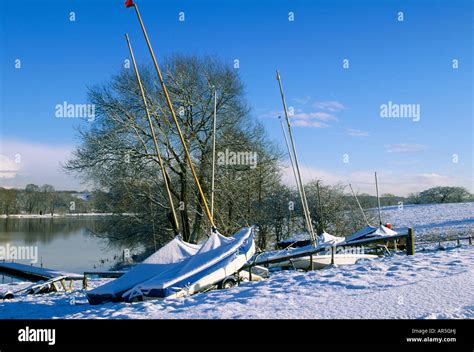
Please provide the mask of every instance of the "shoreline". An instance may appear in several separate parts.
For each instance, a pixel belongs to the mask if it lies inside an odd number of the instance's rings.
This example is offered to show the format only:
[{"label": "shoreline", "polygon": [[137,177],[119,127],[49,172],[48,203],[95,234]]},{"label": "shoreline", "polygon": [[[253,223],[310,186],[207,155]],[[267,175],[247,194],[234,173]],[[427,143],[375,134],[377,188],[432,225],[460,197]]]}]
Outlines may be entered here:
[{"label": "shoreline", "polygon": [[75,213],[71,214],[45,214],[41,215],[37,214],[12,214],[6,215],[4,214],[0,215],[0,219],[16,218],[35,219],[40,218],[38,219],[49,218],[56,218],[79,217],[96,217],[105,216],[124,215],[128,215],[126,214],[103,213]]}]

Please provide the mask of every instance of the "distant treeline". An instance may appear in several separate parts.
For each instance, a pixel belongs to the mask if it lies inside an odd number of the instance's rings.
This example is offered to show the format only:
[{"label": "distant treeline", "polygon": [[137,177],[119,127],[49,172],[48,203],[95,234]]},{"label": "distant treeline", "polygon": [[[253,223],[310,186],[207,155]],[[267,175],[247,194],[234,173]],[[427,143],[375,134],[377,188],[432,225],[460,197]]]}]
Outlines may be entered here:
[{"label": "distant treeline", "polygon": [[[392,194],[382,194],[380,198],[381,206],[392,206],[402,204],[424,204],[447,203],[452,203],[469,202],[474,201],[474,195],[469,192],[463,187],[455,187],[442,186],[430,188],[421,192],[413,193],[410,194],[406,197],[399,196]],[[358,195],[358,199],[364,208],[373,208],[377,206],[377,199],[375,196],[364,193]]]},{"label": "distant treeline", "polygon": [[0,188],[0,215],[23,214],[31,214],[38,215],[55,214],[78,213],[103,212],[97,208],[96,203],[96,199],[100,199],[100,192],[94,192],[58,191],[52,186],[47,184],[40,186],[33,184],[29,184],[23,189],[12,189]]},{"label": "distant treeline", "polygon": [[440,187],[434,187],[418,193],[413,193],[408,196],[409,203],[416,204],[446,203],[452,203],[469,202],[474,201],[474,195],[469,192],[463,187],[451,187],[444,186]]},{"label": "distant treeline", "polygon": [[[0,214],[4,215],[19,214],[36,214],[34,215],[77,213],[88,213],[92,212],[103,213],[114,212],[115,205],[119,202],[115,194],[99,191],[88,192],[66,191],[59,191],[50,185],[38,186],[34,184],[29,184],[23,189],[12,189],[0,188]],[[405,197],[389,194],[383,194],[380,198],[381,206],[394,206],[402,204],[422,204],[445,203],[454,203],[474,201],[474,195],[470,193],[463,187],[434,187],[418,193],[413,193]],[[375,208],[377,204],[377,198],[373,195],[363,193],[358,195],[358,199],[364,209]],[[353,204],[353,196],[349,194],[343,195],[339,187],[339,199],[344,199],[349,204]],[[335,192],[335,188],[327,187],[327,193]],[[128,212],[134,212],[136,209],[127,209]],[[288,189],[288,194],[293,193]]]}]

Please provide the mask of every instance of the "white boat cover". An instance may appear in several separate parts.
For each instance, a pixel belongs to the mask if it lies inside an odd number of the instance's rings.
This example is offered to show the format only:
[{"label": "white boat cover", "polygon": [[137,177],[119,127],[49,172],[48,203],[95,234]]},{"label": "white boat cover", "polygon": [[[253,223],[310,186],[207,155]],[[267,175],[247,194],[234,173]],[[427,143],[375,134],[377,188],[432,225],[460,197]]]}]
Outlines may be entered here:
[{"label": "white boat cover", "polygon": [[356,241],[357,240],[361,240],[365,238],[370,238],[379,236],[380,237],[388,237],[393,236],[398,234],[397,232],[388,228],[383,225],[379,225],[378,227],[367,226],[364,228],[346,237],[346,242]]},{"label": "white boat cover", "polygon": [[[342,245],[351,241],[360,240],[367,238],[382,237],[390,237],[398,234],[397,232],[382,225],[375,227],[368,226],[347,237],[337,237],[324,232],[318,236],[318,247],[329,247],[335,245]],[[290,255],[296,255],[311,252],[315,248],[311,245],[307,245],[301,247],[267,252],[260,256],[257,263],[262,263],[268,260],[275,260],[281,258],[285,258]]]},{"label": "white boat cover", "polygon": [[[267,260],[276,260],[280,258],[285,258],[290,255],[296,255],[303,254],[307,252],[312,252],[315,248],[311,244],[305,246],[294,248],[289,248],[281,250],[274,251],[270,251],[266,252],[259,256],[259,260],[256,262],[263,262]],[[345,237],[337,237],[324,232],[318,236],[318,247],[330,247],[334,245],[341,244],[345,241]]]},{"label": "white boat cover", "polygon": [[122,300],[122,294],[139,283],[149,279],[164,271],[168,270],[173,264],[180,263],[197,253],[202,246],[185,242],[178,236],[161,248],[156,252],[122,276],[114,280],[92,290],[87,293],[87,298],[91,304],[99,304],[109,302],[113,302]]},{"label": "white boat cover", "polygon": [[343,237],[337,237],[329,234],[325,232],[324,232],[318,236],[318,246],[321,247],[333,246],[339,243],[343,243],[346,239]]},{"label": "white boat cover", "polygon": [[[179,263],[173,264],[165,271],[161,272],[148,280],[140,282],[122,295],[123,299],[127,301],[135,300],[137,296],[141,299],[158,298],[164,298],[178,292],[186,290],[199,282],[200,286],[211,285],[217,283],[215,280],[222,280],[227,276],[233,274],[249,260],[251,259],[255,251],[252,228],[243,228],[232,237],[225,237],[218,233],[213,233],[202,246],[197,253],[190,257]],[[235,265],[237,258],[239,258],[241,264],[236,270]],[[223,275],[214,275],[217,271],[222,272]]]},{"label": "white boat cover", "polygon": [[308,242],[309,244],[310,238],[310,237],[308,233],[306,232],[303,232],[296,234],[286,239],[280,241],[279,244],[284,245],[290,245],[299,242]]},{"label": "white boat cover", "polygon": [[[346,239],[343,237],[338,237],[331,235],[326,232],[324,232],[318,236],[318,245],[321,246],[333,245],[338,243],[342,243]],[[287,239],[280,241],[278,245],[289,245],[300,242],[300,243],[305,244],[305,243],[310,244],[310,235],[306,232],[295,234],[295,235]]]}]

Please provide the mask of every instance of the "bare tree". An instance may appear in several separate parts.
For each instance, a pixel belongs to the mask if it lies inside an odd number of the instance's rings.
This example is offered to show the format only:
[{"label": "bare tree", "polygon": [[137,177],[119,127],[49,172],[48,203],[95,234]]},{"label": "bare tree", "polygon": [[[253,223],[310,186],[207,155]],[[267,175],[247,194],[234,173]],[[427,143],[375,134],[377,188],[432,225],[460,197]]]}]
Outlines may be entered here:
[{"label": "bare tree", "polygon": [[[255,152],[258,157],[257,165],[224,164],[217,167],[216,219],[220,230],[228,234],[240,226],[254,223],[258,217],[258,205],[266,196],[269,184],[278,182],[278,154],[266,137],[262,127],[250,119],[248,106],[245,101],[243,85],[236,71],[231,67],[213,58],[202,58],[182,56],[174,56],[165,61],[165,80],[185,138],[205,193],[210,194],[210,172],[214,89],[218,90],[217,109],[217,138],[219,151]],[[96,119],[90,127],[79,130],[82,143],[65,167],[69,172],[74,172],[95,183],[98,189],[111,193],[112,209],[117,212],[132,212],[136,222],[153,226],[152,232],[168,238],[171,234],[171,224],[168,220],[169,207],[164,192],[163,181],[152,146],[152,140],[135,77],[131,71],[123,70],[107,84],[91,89],[89,95],[91,101],[96,107]],[[152,70],[144,66],[140,69],[161,151],[170,179],[171,192],[176,201],[180,225],[184,239],[196,242],[211,227],[203,215],[202,205],[185,159],[176,129],[171,122],[171,115]]]}]

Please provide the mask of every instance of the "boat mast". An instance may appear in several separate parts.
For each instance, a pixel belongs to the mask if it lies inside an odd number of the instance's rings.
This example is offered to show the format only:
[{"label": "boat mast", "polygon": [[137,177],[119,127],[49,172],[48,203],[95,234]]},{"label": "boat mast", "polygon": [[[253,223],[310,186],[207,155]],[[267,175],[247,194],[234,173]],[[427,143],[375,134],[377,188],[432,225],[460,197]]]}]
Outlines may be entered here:
[{"label": "boat mast", "polygon": [[124,34],[126,39],[130,53],[136,77],[140,90],[147,118],[153,141],[155,150],[157,155],[165,185],[170,206],[172,212],[173,222],[173,229],[175,234],[179,234],[179,225],[169,185],[169,177],[166,171],[161,155],[152,121],[147,102],[144,89],[139,73],[136,63],[130,40],[129,39],[128,34]]},{"label": "boat mast", "polygon": [[214,105],[213,126],[213,138],[212,159],[212,168],[211,189],[211,215],[213,218],[214,214],[214,204],[215,182],[215,161],[216,139],[216,124],[217,102],[217,91],[213,85],[214,91]]},{"label": "boat mast", "polygon": [[321,224],[321,228],[322,232],[325,232],[324,225],[324,221],[322,208],[320,192],[319,179],[316,184],[317,188],[318,203],[319,207],[320,220]]},{"label": "boat mast", "polygon": [[176,115],[166,86],[164,82],[163,77],[155,56],[139,11],[137,6],[134,2],[127,7],[134,7],[138,19],[154,64],[155,69],[156,71],[169,108],[183,147],[186,158],[197,186],[204,210],[210,223],[213,232],[217,231],[214,221],[209,208],[208,204],[197,175],[187,146],[185,141]]},{"label": "boat mast", "polygon": [[381,210],[380,200],[379,195],[378,185],[377,176],[377,172],[375,172],[375,178],[376,192],[378,205],[379,223],[381,225],[382,225]]},{"label": "boat mast", "polygon": [[349,182],[349,186],[354,197],[362,214],[364,219],[368,226],[371,226],[362,207],[359,201],[357,196],[354,192],[352,187],[350,183]]},{"label": "boat mast", "polygon": [[305,192],[304,187],[301,176],[295,145],[293,136],[290,122],[287,110],[286,102],[284,96],[280,75],[278,69],[276,72],[280,90],[283,106],[286,120],[293,152],[294,159],[297,176],[301,189],[303,207],[306,221],[306,223],[311,240],[313,246],[317,247],[317,240],[312,226],[310,214]]},{"label": "boat mast", "polygon": [[[279,116],[280,122],[282,129],[283,134],[287,148],[289,157],[295,180],[300,197],[300,199],[303,199],[303,195],[301,189],[296,170],[294,163],[293,157],[288,140],[283,122],[281,118],[281,116]],[[306,218],[306,212],[304,207],[303,205],[303,210],[305,213],[305,220]]]}]

